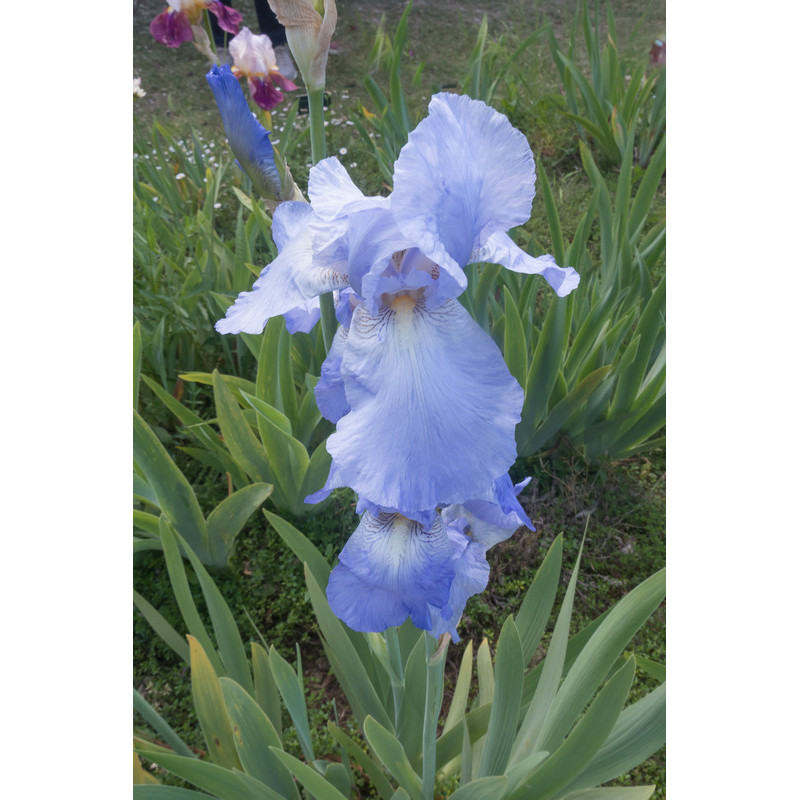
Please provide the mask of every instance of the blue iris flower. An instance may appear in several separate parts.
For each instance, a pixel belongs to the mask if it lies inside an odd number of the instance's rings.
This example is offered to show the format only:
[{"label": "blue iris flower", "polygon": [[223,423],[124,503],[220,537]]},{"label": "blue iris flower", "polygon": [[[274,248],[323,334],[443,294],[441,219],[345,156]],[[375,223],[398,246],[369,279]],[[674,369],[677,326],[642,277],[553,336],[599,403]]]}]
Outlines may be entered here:
[{"label": "blue iris flower", "polygon": [[281,194],[281,181],[268,131],[259,123],[251,111],[238,80],[232,73],[229,65],[218,66],[214,65],[206,76],[215,98],[229,143],[238,165],[249,177],[257,191],[265,197],[276,200]]},{"label": "blue iris flower", "polygon": [[220,332],[259,332],[273,315],[290,316],[321,293],[334,290],[340,326],[315,391],[321,413],[337,425],[327,444],[333,462],[326,485],[306,501],[317,502],[337,487],[348,486],[357,491],[362,522],[344,548],[327,592],[333,611],[357,630],[382,630],[410,616],[415,625],[435,632],[454,631],[468,597],[485,587],[487,549],[529,521],[519,505],[507,471],[517,456],[514,435],[525,397],[492,339],[477,325],[456,298],[468,286],[464,266],[479,261],[495,262],[520,273],[541,274],[561,297],[579,285],[576,270],[557,266],[552,256],[531,257],[514,243],[507,231],[529,219],[534,192],[535,164],[527,139],[501,115],[480,101],[445,93],[432,97],[428,115],[410,135],[395,164],[394,189],[390,197],[364,197],[334,157],[313,166],[309,178],[310,205],[289,201],[278,206],[273,223],[288,234],[276,260],[266,267],[251,291],[242,293],[217,326]]},{"label": "blue iris flower", "polygon": [[329,579],[327,597],[332,610],[355,631],[379,631],[403,623],[408,616],[416,626],[438,636],[448,631],[455,642],[459,641],[457,626],[468,599],[485,588],[490,574],[485,552],[493,545],[510,537],[520,526],[533,527],[516,498],[529,479],[514,486],[506,473],[481,497],[462,506],[447,506],[425,523],[374,507],[366,510],[357,529],[347,542]]}]

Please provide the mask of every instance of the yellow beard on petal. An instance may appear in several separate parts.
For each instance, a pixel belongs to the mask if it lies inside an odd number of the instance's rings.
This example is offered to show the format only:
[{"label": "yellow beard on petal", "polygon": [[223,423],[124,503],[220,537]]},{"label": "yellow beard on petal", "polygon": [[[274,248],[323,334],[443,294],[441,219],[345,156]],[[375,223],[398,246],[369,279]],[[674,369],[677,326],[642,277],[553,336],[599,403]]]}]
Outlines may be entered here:
[{"label": "yellow beard on petal", "polygon": [[394,316],[395,329],[398,344],[402,350],[413,350],[419,339],[419,334],[414,318],[418,303],[422,296],[422,290],[415,290],[414,292],[404,293],[393,298],[390,306]]}]

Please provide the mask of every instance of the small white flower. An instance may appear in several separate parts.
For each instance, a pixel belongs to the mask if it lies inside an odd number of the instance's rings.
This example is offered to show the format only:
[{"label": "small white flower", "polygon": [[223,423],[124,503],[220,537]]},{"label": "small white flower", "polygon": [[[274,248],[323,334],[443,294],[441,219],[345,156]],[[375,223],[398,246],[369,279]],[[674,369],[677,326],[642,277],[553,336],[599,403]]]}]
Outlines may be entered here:
[{"label": "small white flower", "polygon": [[181,180],[185,179],[186,175],[184,173],[180,172],[175,175],[176,180]]},{"label": "small white flower", "polygon": [[354,168],[357,167],[357,162],[351,162],[350,164],[350,168]]},{"label": "small white flower", "polygon": [[133,79],[133,95],[140,98],[146,96],[146,92],[142,89],[141,82],[141,77]]},{"label": "small white flower", "polygon": [[347,148],[343,147],[339,149],[340,156],[341,155],[346,155],[348,151]]},{"label": "small white flower", "polygon": [[223,205],[219,202],[216,202],[213,207],[216,209],[220,209],[222,206]]}]

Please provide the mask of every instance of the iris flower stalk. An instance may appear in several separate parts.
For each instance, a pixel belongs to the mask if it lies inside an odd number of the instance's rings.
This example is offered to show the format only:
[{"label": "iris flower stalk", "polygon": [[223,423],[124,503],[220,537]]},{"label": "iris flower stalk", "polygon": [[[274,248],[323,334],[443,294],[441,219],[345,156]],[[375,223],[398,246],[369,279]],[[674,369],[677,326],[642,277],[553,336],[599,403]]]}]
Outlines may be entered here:
[{"label": "iris flower stalk", "polygon": [[541,274],[561,298],[579,285],[575,269],[559,267],[551,256],[532,257],[517,246],[507,231],[530,218],[536,168],[527,140],[505,117],[480,101],[442,92],[431,99],[428,116],[412,131],[395,164],[393,193],[388,197],[365,197],[335,157],[313,165],[309,177],[309,203],[286,202],[277,207],[273,221],[279,256],[261,272],[251,291],[243,292],[216,327],[220,333],[261,332],[269,318],[282,314],[292,330],[309,330],[316,322],[307,305],[320,295],[335,291],[338,328],[314,392],[322,415],[337,425],[326,444],[333,461],[325,486],[306,500],[317,503],[338,487],[350,486],[357,494],[361,522],[346,544],[326,589],[333,612],[356,630],[381,631],[410,617],[415,625],[437,635],[448,631],[457,640],[456,627],[468,597],[484,589],[488,577],[487,550],[523,525],[533,528],[516,498],[524,483],[513,485],[507,471],[516,459],[514,432],[523,404],[523,390],[509,372],[498,348],[456,299],[467,286],[466,264],[489,261],[524,274]]}]

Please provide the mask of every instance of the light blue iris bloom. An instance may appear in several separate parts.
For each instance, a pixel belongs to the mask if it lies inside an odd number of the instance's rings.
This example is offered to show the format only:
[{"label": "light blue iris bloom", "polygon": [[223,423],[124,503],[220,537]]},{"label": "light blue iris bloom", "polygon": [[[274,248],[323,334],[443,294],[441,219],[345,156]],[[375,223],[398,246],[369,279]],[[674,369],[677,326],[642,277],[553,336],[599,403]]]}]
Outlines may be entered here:
[{"label": "light blue iris bloom", "polygon": [[334,290],[340,326],[315,389],[320,411],[337,426],[327,444],[333,463],[325,486],[306,501],[317,502],[341,485],[356,490],[363,519],[344,549],[327,590],[332,609],[354,629],[380,631],[409,617],[421,628],[453,634],[467,598],[485,587],[485,550],[528,522],[507,473],[516,456],[514,433],[525,398],[493,341],[472,319],[456,298],[467,287],[466,264],[487,260],[524,274],[541,274],[561,297],[579,284],[575,269],[558,267],[551,256],[531,257],[514,244],[507,231],[529,220],[536,170],[528,141],[503,116],[481,102],[446,93],[432,97],[428,115],[411,134],[395,165],[394,191],[389,198],[363,196],[334,157],[313,166],[309,178],[310,205],[292,202],[279,205],[272,224],[285,234],[276,260],[266,267],[250,292],[243,292],[216,327],[220,332],[259,332],[273,315],[293,316],[321,293]]},{"label": "light blue iris bloom", "polygon": [[205,77],[212,90],[221,116],[230,147],[240,168],[247,174],[257,191],[265,197],[277,200],[281,194],[281,179],[268,133],[251,112],[238,80],[232,73],[229,65],[218,66],[214,65]]},{"label": "light blue iris bloom", "polygon": [[356,631],[379,631],[401,624],[409,617],[416,626],[438,636],[448,631],[455,642],[459,641],[457,626],[468,599],[485,588],[490,573],[485,553],[491,546],[510,537],[521,525],[534,529],[515,497],[529,481],[513,486],[507,473],[481,498],[461,506],[447,506],[426,524],[399,514],[386,512],[374,507],[366,510],[357,529],[347,542],[331,575],[326,596],[334,613]]}]

